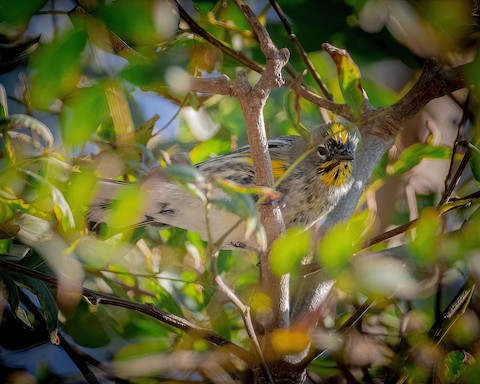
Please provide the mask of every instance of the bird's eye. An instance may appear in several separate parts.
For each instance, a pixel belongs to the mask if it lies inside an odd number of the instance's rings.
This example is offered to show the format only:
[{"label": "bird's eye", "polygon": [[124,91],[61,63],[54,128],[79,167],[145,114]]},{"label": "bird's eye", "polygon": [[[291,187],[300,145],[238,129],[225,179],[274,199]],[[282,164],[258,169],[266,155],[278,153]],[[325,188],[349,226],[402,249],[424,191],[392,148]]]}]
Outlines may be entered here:
[{"label": "bird's eye", "polygon": [[326,160],[325,159],[327,155],[327,151],[325,147],[321,146],[317,148],[317,152],[319,156],[322,160]]}]

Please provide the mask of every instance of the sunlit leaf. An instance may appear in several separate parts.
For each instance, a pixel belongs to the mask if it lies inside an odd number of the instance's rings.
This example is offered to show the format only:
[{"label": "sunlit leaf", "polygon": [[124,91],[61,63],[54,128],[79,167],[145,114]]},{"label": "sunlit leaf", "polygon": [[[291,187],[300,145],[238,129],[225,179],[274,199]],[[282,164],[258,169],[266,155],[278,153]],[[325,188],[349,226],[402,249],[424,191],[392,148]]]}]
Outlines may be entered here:
[{"label": "sunlit leaf", "polygon": [[433,261],[437,258],[438,252],[439,240],[437,236],[440,223],[438,212],[433,208],[426,208],[421,213],[417,223],[415,231],[416,235],[415,239],[409,243],[409,247],[418,260],[422,262],[429,263]]},{"label": "sunlit leaf", "polygon": [[392,166],[387,169],[388,173],[393,176],[399,175],[411,169],[420,162],[423,158],[440,159],[451,159],[452,151],[451,147],[430,145],[421,143],[417,143],[410,146],[402,152],[398,160]]},{"label": "sunlit leaf", "polygon": [[84,223],[84,207],[88,205],[91,201],[94,193],[97,179],[93,174],[87,172],[73,173],[66,185],[65,191],[64,192],[67,203],[70,207],[77,227],[81,227]]},{"label": "sunlit leaf", "polygon": [[273,243],[269,259],[271,268],[273,272],[279,275],[290,273],[295,273],[301,265],[301,260],[307,256],[308,256],[312,249],[312,241],[310,232],[294,227],[295,228],[290,228]]},{"label": "sunlit leaf", "polygon": [[81,54],[86,45],[87,35],[84,30],[76,29],[64,32],[61,37],[54,41],[43,45],[39,48],[31,58],[30,63],[31,68],[34,74],[31,83],[31,99],[33,104],[41,109],[46,109],[54,99],[62,98],[74,89],[80,79],[81,73]]},{"label": "sunlit leaf", "polygon": [[344,270],[351,257],[359,248],[361,235],[365,227],[365,223],[368,219],[368,212],[354,217],[350,220],[345,222],[341,222],[337,224],[326,233],[320,244],[318,249],[319,255],[319,263],[326,269],[329,274],[334,276]]},{"label": "sunlit leaf", "polygon": [[143,191],[136,185],[132,185],[131,187],[122,189],[115,197],[111,205],[111,208],[108,213],[107,222],[114,232],[114,228],[120,228],[129,227],[138,223],[142,216],[147,204]]},{"label": "sunlit leaf", "polygon": [[110,28],[122,38],[136,45],[156,45],[170,38],[176,33],[179,20],[178,12],[173,2],[158,0],[118,0],[113,2],[102,3],[98,10],[98,14],[106,24]]},{"label": "sunlit leaf", "polygon": [[215,136],[196,145],[190,152],[190,156],[192,163],[196,164],[200,162],[205,160],[213,155],[217,155],[229,152],[231,149],[231,135],[227,130],[221,129]]},{"label": "sunlit leaf", "polygon": [[35,205],[28,202],[22,199],[8,198],[11,196],[6,195],[0,191],[0,203],[1,203],[8,207],[21,212],[28,213],[34,216],[44,219],[48,220],[52,218],[52,216],[50,213],[36,208]]},{"label": "sunlit leaf", "polygon": [[349,106],[355,119],[359,119],[361,112],[361,108],[364,102],[363,87],[362,87],[360,70],[352,59],[347,51],[338,49],[328,44],[324,44],[323,47],[330,55],[334,61],[337,68],[339,85],[345,100]]},{"label": "sunlit leaf", "polygon": [[105,124],[109,115],[109,110],[104,87],[101,85],[95,85],[90,87],[77,90],[65,103],[64,107],[60,115],[60,120],[62,124],[62,132],[65,143],[72,145],[82,145],[87,142],[98,127],[103,123]]}]

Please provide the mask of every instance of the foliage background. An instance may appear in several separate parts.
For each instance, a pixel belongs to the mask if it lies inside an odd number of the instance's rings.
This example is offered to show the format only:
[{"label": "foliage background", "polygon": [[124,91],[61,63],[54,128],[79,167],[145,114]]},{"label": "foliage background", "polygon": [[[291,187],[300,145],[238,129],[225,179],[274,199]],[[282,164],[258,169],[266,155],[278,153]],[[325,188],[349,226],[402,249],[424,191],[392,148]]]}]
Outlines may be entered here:
[{"label": "foliage background", "polygon": [[[210,281],[205,244],[193,233],[177,229],[142,229],[103,240],[85,231],[85,208],[93,195],[97,176],[134,181],[150,167],[165,164],[163,159],[187,152],[193,164],[247,143],[243,117],[236,99],[187,92],[185,77],[225,74],[233,79],[242,65],[193,32],[170,1],[41,1],[0,1],[1,82],[6,85],[9,112],[2,110],[2,152],[0,174],[0,214],[3,260],[58,278],[58,288],[3,266],[0,270],[4,291],[0,356],[6,369],[27,367],[12,351],[58,342],[77,368],[65,374],[78,379],[111,378],[102,365],[79,354],[77,349],[114,364],[116,377],[147,382],[162,379],[207,380],[233,374],[218,347],[165,325],[147,314],[82,298],[79,286],[111,294],[130,302],[149,303],[246,347],[251,342],[237,309],[222,296]],[[478,156],[475,150],[454,195],[471,198],[453,205],[454,211],[440,217],[435,209],[443,193],[446,181],[460,165],[465,150],[451,150],[459,140],[478,144],[478,96],[476,87],[434,100],[412,120],[407,121],[393,148],[380,161],[364,196],[347,233],[367,239],[417,218],[416,229],[381,242],[368,250],[381,252],[403,244],[401,259],[351,257],[360,248],[342,247],[346,229],[338,226],[328,233],[318,254],[329,278],[336,278],[343,293],[336,311],[328,314],[313,332],[298,328],[279,335],[278,353],[298,353],[310,342],[331,352],[308,366],[311,381],[337,377],[370,382],[396,376],[400,360],[412,382],[420,382],[435,374],[446,382],[474,380],[480,326],[476,295],[454,325],[441,323],[440,337],[431,335],[442,313],[462,286],[469,295],[478,275]],[[345,103],[334,62],[321,48],[323,41],[348,50],[361,71],[363,87],[375,107],[391,106],[409,90],[429,57],[454,66],[474,60],[477,48],[478,4],[474,1],[398,1],[380,0],[312,1],[279,1],[297,37],[337,103]],[[265,60],[241,10],[234,1],[179,2],[202,29],[258,64]],[[274,90],[264,111],[268,137],[299,133],[299,121],[309,129],[334,116],[283,88]],[[270,298],[257,290],[258,276],[257,255],[221,251],[218,271],[257,317],[268,316]],[[306,67],[269,2],[250,3],[278,47],[288,47],[292,55],[288,71],[295,76]],[[300,275],[301,252],[293,259],[286,246],[277,254],[271,268]],[[45,365],[28,365],[28,374],[49,383],[61,372]],[[370,297],[368,311],[356,328],[334,334]],[[118,205],[118,220],[126,220],[139,202],[129,195]],[[288,233],[285,242],[310,251],[312,236]],[[302,78],[307,85],[322,94],[310,72]],[[259,77],[255,71],[248,71],[252,83]],[[478,82],[477,72],[468,78]]]}]

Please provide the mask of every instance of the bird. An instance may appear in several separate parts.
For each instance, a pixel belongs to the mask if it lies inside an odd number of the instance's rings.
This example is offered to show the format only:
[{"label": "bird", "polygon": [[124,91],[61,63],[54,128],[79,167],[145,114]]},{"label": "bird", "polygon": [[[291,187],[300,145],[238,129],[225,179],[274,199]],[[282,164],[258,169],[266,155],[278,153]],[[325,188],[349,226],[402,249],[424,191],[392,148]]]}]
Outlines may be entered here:
[{"label": "bird", "polygon": [[[274,179],[278,180],[283,177],[276,190],[280,197],[280,207],[286,228],[297,227],[308,229],[331,211],[351,187],[357,137],[340,122],[333,122],[320,125],[310,131],[310,141],[299,135],[282,136],[268,141],[268,150],[270,154]],[[163,167],[154,167],[135,183],[113,180],[100,180],[97,184],[97,191],[87,213],[89,228],[96,230],[100,223],[107,223],[114,203],[122,190],[136,186],[143,193],[142,206],[131,228],[149,225],[178,227],[199,233],[202,239],[221,243],[219,248],[257,250],[265,246],[261,231],[256,232],[257,236],[252,236],[247,223],[234,213],[214,206],[209,210],[208,231],[205,213],[205,202],[168,177]],[[221,179],[242,186],[255,186],[255,175],[249,146],[244,146],[230,153],[210,158],[193,166],[207,179]],[[231,199],[221,188],[213,187],[211,194],[212,199]],[[289,169],[303,154],[304,157],[293,168]],[[258,200],[258,196],[253,196],[252,199]]]}]

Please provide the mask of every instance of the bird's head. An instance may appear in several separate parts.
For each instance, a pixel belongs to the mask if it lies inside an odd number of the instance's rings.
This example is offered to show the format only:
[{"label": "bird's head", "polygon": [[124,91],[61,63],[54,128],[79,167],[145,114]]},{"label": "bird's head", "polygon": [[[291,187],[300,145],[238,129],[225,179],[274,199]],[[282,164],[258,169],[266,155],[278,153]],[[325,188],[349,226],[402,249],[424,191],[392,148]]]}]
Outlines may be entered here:
[{"label": "bird's head", "polygon": [[336,122],[327,125],[327,129],[321,128],[312,132],[312,142],[314,146],[315,154],[318,158],[316,162],[317,166],[317,172],[322,180],[326,185],[338,187],[342,186],[349,178],[352,171],[352,163],[355,156],[356,140],[351,133],[347,130],[343,124]]}]

